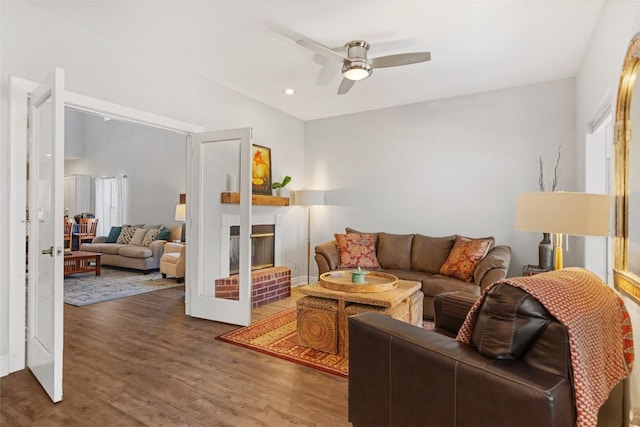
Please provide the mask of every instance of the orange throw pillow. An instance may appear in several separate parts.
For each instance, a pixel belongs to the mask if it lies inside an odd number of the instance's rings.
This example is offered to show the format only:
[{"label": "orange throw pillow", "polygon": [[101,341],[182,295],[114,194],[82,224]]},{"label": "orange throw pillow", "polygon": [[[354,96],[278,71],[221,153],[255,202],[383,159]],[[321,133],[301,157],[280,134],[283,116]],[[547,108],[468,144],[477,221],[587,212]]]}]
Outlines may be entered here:
[{"label": "orange throw pillow", "polygon": [[373,234],[339,234],[334,234],[339,254],[339,268],[354,268],[358,267],[375,269],[380,268],[375,251],[374,238]]},{"label": "orange throw pillow", "polygon": [[447,259],[440,269],[440,274],[469,282],[472,281],[474,272],[481,260],[485,257],[491,246],[493,239],[471,239],[459,236],[456,239],[453,247]]}]

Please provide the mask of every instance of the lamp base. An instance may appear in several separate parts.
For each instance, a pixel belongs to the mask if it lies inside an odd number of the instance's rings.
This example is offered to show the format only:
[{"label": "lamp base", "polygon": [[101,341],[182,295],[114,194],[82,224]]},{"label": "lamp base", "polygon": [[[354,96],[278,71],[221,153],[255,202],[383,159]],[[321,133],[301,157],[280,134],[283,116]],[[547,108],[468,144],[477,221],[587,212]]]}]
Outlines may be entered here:
[{"label": "lamp base", "polygon": [[558,270],[563,268],[563,248],[562,243],[563,235],[559,232],[556,236],[555,260],[555,269]]},{"label": "lamp base", "polygon": [[551,270],[553,267],[552,263],[553,255],[553,245],[551,244],[550,233],[543,233],[543,238],[539,244],[539,268],[545,270]]}]

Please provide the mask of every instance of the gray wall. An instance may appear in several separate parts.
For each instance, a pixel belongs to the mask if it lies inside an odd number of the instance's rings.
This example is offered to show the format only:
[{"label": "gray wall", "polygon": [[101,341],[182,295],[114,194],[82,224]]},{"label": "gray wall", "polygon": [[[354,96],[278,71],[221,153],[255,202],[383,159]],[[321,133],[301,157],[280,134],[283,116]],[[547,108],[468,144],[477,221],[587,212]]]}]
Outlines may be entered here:
[{"label": "gray wall", "polygon": [[[179,202],[179,193],[184,193],[186,186],[186,136],[173,132],[133,123],[114,120],[105,121],[102,117],[67,110],[67,116],[74,125],[82,128],[84,158],[76,160],[66,160],[65,165],[65,175],[78,174],[86,174],[94,178],[124,175],[128,175],[129,195],[129,205],[127,223],[136,223],[178,225],[174,220],[175,207]],[[94,207],[94,191],[92,187],[92,207]],[[73,135],[69,135],[68,141],[73,142]]]},{"label": "gray wall", "polygon": [[[575,109],[574,79],[568,79],[534,85],[307,122],[306,126],[305,179],[311,186],[328,190],[327,206],[314,210],[314,241],[328,240],[347,226],[365,230],[398,233],[419,233],[432,236],[459,234],[474,237],[495,236],[497,244],[511,245],[513,252],[510,275],[521,275],[522,264],[537,264],[537,246],[542,236],[536,233],[514,231],[516,193],[538,190],[538,158],[542,155],[547,171],[548,188],[558,146],[563,146],[558,190],[575,190]],[[569,252],[565,264],[572,265],[574,252]]]}]

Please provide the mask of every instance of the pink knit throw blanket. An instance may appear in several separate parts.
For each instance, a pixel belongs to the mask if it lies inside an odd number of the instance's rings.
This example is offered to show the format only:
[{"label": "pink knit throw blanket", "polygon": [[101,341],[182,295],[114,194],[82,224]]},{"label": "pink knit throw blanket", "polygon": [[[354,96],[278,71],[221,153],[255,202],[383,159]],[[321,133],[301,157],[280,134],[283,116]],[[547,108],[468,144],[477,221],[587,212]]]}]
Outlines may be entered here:
[{"label": "pink knit throw blanket", "polygon": [[[524,290],[539,301],[568,331],[577,413],[576,425],[579,427],[596,426],[599,409],[606,400],[613,387],[631,372],[634,356],[631,323],[628,312],[618,294],[601,281],[595,274],[580,268],[568,268],[560,270],[526,277],[511,278],[502,282]],[[487,292],[493,285],[488,287],[469,312],[457,336],[458,341],[469,343],[478,310]]]}]

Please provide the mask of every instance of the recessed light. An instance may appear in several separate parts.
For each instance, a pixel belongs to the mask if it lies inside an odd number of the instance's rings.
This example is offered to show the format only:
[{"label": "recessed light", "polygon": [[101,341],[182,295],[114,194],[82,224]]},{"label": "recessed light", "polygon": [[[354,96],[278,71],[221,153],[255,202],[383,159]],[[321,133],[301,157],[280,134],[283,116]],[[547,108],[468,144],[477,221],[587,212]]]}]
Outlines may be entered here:
[{"label": "recessed light", "polygon": [[296,94],[296,91],[294,89],[290,88],[287,88],[283,90],[283,93],[286,95],[292,96]]}]

